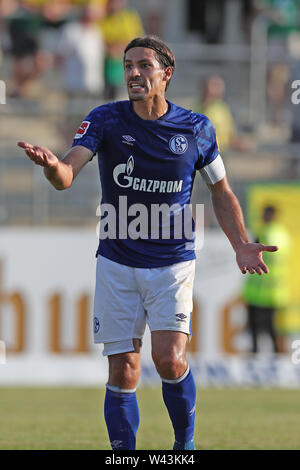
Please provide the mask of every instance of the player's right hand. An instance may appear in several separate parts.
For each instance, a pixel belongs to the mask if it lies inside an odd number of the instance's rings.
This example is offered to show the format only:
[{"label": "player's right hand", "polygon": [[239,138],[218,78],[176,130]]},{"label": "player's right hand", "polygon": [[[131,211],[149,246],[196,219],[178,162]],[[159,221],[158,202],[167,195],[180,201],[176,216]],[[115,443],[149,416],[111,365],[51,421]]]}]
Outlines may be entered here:
[{"label": "player's right hand", "polygon": [[25,150],[28,157],[36,164],[44,167],[51,168],[55,168],[59,161],[57,157],[48,149],[44,147],[39,146],[35,146],[27,142],[18,142],[18,146]]}]

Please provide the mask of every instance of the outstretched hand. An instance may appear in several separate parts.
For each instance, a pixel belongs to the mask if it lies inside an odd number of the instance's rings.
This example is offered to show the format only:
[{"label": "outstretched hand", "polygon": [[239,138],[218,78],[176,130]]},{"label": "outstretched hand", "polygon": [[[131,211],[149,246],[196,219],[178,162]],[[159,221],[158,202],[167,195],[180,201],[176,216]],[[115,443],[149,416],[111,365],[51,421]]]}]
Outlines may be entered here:
[{"label": "outstretched hand", "polygon": [[268,266],[264,263],[262,255],[263,251],[274,252],[278,250],[278,246],[267,246],[260,243],[246,243],[236,251],[236,260],[239,267],[242,273],[245,274],[248,270],[250,274],[258,273],[260,276],[263,272],[268,273]]},{"label": "outstretched hand", "polygon": [[27,142],[18,142],[18,146],[25,150],[28,157],[36,164],[44,167],[51,168],[55,168],[59,160],[50,150],[44,147],[39,146],[35,146]]}]

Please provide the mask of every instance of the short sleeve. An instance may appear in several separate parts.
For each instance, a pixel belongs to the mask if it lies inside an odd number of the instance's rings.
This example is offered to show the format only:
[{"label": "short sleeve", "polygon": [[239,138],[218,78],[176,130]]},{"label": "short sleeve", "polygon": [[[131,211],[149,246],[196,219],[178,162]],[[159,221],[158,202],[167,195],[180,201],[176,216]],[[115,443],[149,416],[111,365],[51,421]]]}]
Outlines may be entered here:
[{"label": "short sleeve", "polygon": [[215,129],[210,120],[205,116],[201,114],[192,113],[192,120],[199,158],[197,165],[197,168],[200,169],[214,161],[218,157],[219,153]]},{"label": "short sleeve", "polygon": [[107,118],[107,112],[104,106],[100,106],[89,113],[86,117],[82,122],[75,135],[73,140],[72,147],[80,145],[85,147],[92,151],[95,156],[102,144],[103,138],[103,134]]}]

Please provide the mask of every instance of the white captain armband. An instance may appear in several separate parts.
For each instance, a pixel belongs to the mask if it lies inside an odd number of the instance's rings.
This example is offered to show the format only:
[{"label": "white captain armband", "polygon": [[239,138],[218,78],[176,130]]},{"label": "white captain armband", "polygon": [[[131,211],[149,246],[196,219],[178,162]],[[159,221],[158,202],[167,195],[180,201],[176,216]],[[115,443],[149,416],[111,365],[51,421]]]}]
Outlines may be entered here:
[{"label": "white captain armband", "polygon": [[211,163],[207,165],[200,169],[200,172],[203,178],[207,184],[214,184],[223,179],[224,178],[226,173],[224,165],[222,158],[219,154]]}]

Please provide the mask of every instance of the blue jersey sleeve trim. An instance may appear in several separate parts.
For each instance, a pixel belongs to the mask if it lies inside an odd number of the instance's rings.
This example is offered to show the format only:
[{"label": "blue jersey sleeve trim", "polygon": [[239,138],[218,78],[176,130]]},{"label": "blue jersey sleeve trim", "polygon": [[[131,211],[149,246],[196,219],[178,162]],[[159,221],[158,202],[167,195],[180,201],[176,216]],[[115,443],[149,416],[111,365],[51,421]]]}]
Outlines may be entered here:
[{"label": "blue jersey sleeve trim", "polygon": [[192,121],[199,157],[197,168],[200,169],[209,164],[216,159],[219,154],[219,151],[217,142],[215,129],[213,125],[209,119],[205,116],[201,114],[196,113],[192,113]]}]

